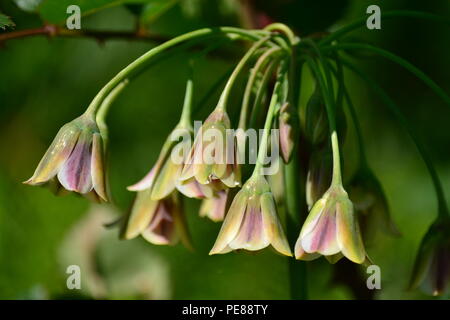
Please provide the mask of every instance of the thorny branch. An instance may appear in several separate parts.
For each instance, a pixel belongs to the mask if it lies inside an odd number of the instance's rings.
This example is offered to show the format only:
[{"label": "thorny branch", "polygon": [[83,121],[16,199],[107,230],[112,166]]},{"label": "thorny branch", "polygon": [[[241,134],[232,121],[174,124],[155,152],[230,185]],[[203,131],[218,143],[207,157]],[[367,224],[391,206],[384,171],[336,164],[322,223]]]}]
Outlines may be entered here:
[{"label": "thorny branch", "polygon": [[0,34],[0,44],[13,39],[37,36],[46,36],[51,38],[56,37],[79,38],[91,38],[101,42],[108,40],[117,39],[133,40],[150,41],[160,43],[167,41],[169,38],[164,36],[150,33],[145,30],[139,29],[135,31],[119,31],[85,30],[70,30],[53,24],[49,24],[41,27],[9,32]]}]

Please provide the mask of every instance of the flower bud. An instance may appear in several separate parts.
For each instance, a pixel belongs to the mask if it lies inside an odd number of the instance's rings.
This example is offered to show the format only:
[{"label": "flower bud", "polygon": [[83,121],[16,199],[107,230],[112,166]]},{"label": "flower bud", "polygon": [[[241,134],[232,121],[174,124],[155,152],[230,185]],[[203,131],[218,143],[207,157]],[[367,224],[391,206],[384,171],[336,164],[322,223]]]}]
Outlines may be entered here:
[{"label": "flower bud", "polygon": [[447,292],[450,282],[450,218],[437,220],[429,229],[422,241],[416,259],[410,283],[411,289],[421,286],[425,292],[434,296],[440,296]]},{"label": "flower bud", "polygon": [[341,253],[350,260],[360,264],[364,262],[366,255],[360,232],[358,223],[354,216],[353,207],[352,203],[349,199],[347,194],[341,185],[332,185],[319,201],[315,203],[310,212],[302,228],[298,239],[295,246],[295,254],[297,259],[305,258],[310,259],[315,258],[309,254],[320,254],[326,256],[334,256]]},{"label": "flower bud", "polygon": [[[61,184],[66,190],[76,192],[95,199],[107,201],[105,176],[104,169],[104,155],[103,140],[94,118],[87,115],[83,115],[62,127],[40,162],[35,172],[31,178],[24,183],[32,185],[50,185]],[[57,190],[61,188],[56,187]]]},{"label": "flower bud", "polygon": [[237,148],[233,136],[230,131],[230,121],[226,112],[220,109],[215,109],[205,121],[198,133],[196,137],[187,161],[182,171],[180,179],[182,181],[188,180],[194,177],[196,181],[203,185],[211,183],[214,180],[218,180],[227,187],[232,188],[240,185],[240,168],[237,163]]},{"label": "flower bud", "polygon": [[310,159],[306,183],[306,200],[309,210],[316,201],[320,199],[330,186],[332,175],[332,156],[330,151],[326,150],[317,150],[313,151]]},{"label": "flower bud", "polygon": [[280,132],[279,136],[280,142],[281,155],[285,163],[289,163],[295,144],[298,139],[299,125],[298,112],[288,103],[286,103],[281,106],[279,113],[279,128]]},{"label": "flower bud", "polygon": [[322,145],[328,141],[328,136],[329,128],[326,108],[319,85],[316,85],[315,89],[313,93],[309,99],[306,105],[305,116],[305,134],[306,138],[313,146]]},{"label": "flower bud", "polygon": [[260,175],[255,175],[248,180],[234,198],[226,216],[214,246],[209,254],[220,254],[229,252],[233,250],[242,249],[253,251],[260,250],[270,245],[276,250],[284,255],[291,256],[291,251],[282,227],[277,215],[274,200],[268,183],[264,177]]}]

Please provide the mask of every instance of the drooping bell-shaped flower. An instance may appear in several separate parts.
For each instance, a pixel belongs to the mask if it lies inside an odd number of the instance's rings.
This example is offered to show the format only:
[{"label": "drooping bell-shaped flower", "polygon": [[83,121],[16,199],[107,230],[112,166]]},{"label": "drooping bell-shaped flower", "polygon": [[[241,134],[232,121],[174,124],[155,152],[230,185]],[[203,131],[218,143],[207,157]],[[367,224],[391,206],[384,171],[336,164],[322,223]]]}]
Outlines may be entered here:
[{"label": "drooping bell-shaped flower", "polygon": [[223,221],[225,215],[227,203],[228,194],[228,190],[221,190],[217,192],[211,197],[203,199],[202,202],[199,213],[201,217],[207,217],[215,222]]},{"label": "drooping bell-shaped flower", "polygon": [[375,234],[380,230],[392,236],[400,236],[398,229],[390,216],[388,203],[382,188],[381,184],[375,176],[370,168],[364,166],[359,169],[348,185],[348,191],[354,205],[355,210],[358,215],[366,244],[373,242],[375,238]]},{"label": "drooping bell-shaped flower", "polygon": [[164,199],[158,200],[153,200],[150,195],[151,191],[149,188],[138,192],[123,230],[122,235],[124,239],[132,239],[140,235],[150,243],[158,245],[175,245],[180,239],[186,247],[190,248],[191,246],[186,222],[178,193],[174,192]]},{"label": "drooping bell-shaped flower", "polygon": [[218,236],[210,254],[220,254],[229,252],[233,250],[243,249],[253,251],[262,249],[270,245],[280,253],[288,256],[292,255],[290,248],[277,214],[273,197],[269,185],[264,176],[255,173],[244,185],[234,198],[223,223]]},{"label": "drooping bell-shaped flower", "polygon": [[[64,125],[59,131],[51,145],[40,162],[32,177],[23,183],[32,185],[62,185],[66,190],[75,192],[99,200],[107,201],[106,186],[104,168],[104,149],[102,136],[92,115],[85,114]],[[56,186],[56,190],[61,188]]]},{"label": "drooping bell-shaped flower", "polygon": [[299,121],[297,111],[288,103],[286,103],[281,106],[279,113],[279,134],[281,155],[285,163],[289,162],[293,152],[295,144],[298,138],[298,131]]},{"label": "drooping bell-shaped flower", "polygon": [[208,117],[198,132],[180,178],[181,181],[188,181],[193,178],[201,184],[206,185],[216,180],[221,183],[226,187],[233,188],[240,185],[240,169],[237,162],[237,148],[234,140],[234,136],[230,131],[230,121],[228,116],[224,110],[220,108],[216,108]]},{"label": "drooping bell-shaped flower", "polygon": [[410,288],[414,289],[420,286],[426,293],[436,296],[445,294],[448,290],[450,283],[450,218],[438,219],[429,229],[422,241],[417,255],[410,283]]},{"label": "drooping bell-shaped flower", "polygon": [[296,257],[301,258],[305,253],[314,254],[318,254],[326,256],[333,256],[341,253],[350,260],[356,263],[363,263],[365,259],[365,251],[360,232],[358,223],[354,215],[353,206],[344,189],[340,186],[332,186],[312,208],[302,228],[295,247]]},{"label": "drooping bell-shaped flower", "polygon": [[314,204],[307,218],[303,225],[295,246],[295,255],[297,259],[307,260],[311,260],[321,255],[326,256],[332,264],[344,256],[356,263],[363,263],[366,259],[366,254],[360,231],[358,222],[354,214],[354,210],[353,205],[349,198],[347,193],[342,186],[341,178],[339,149],[336,131],[334,131],[331,136],[333,155],[333,175],[331,185],[321,198]]}]

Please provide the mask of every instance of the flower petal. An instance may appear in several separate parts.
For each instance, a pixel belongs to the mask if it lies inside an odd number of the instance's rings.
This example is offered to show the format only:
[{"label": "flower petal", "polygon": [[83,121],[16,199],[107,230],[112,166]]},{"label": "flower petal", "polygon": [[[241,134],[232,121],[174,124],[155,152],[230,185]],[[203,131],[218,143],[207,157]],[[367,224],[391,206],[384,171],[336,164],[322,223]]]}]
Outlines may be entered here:
[{"label": "flower petal", "polygon": [[102,138],[101,138],[100,134],[96,133],[93,136],[91,169],[92,177],[93,187],[95,191],[104,201],[109,201],[106,193],[106,184],[104,167],[103,148]]},{"label": "flower petal", "polygon": [[152,186],[155,176],[155,174],[157,170],[155,165],[147,174],[144,178],[135,184],[127,187],[127,190],[132,191],[141,191],[149,188]]},{"label": "flower petal", "polygon": [[181,241],[186,248],[193,250],[192,242],[191,239],[186,219],[184,212],[181,198],[178,193],[172,193],[172,199],[173,203],[172,214],[174,221],[174,225],[178,236]]},{"label": "flower petal", "polygon": [[271,245],[279,252],[283,254],[288,256],[292,256],[292,253],[289,244],[285,235],[282,227],[277,215],[274,201],[271,193],[266,193],[261,196],[261,208],[264,228],[268,234],[270,239]]},{"label": "flower petal", "polygon": [[213,254],[226,253],[221,251],[226,249],[228,245],[236,236],[240,229],[244,214],[246,210],[246,206],[247,198],[246,194],[241,190],[235,197],[229,209],[221,228],[218,236],[214,245],[209,254],[211,255]]},{"label": "flower petal", "polygon": [[241,226],[235,238],[229,243],[229,247],[233,249],[244,249],[252,251],[256,251],[265,248],[270,244],[270,236],[264,227],[260,204],[259,197],[253,197],[248,200],[247,207],[243,218]]},{"label": "flower petal", "polygon": [[201,217],[209,217],[212,221],[217,222],[221,221],[224,219],[227,201],[228,190],[222,190],[215,195],[211,198],[207,198],[203,200],[200,209],[200,213],[199,211]]},{"label": "flower petal", "polygon": [[295,257],[297,260],[310,261],[314,260],[320,257],[322,255],[318,253],[308,253],[304,251],[301,245],[301,238],[297,239],[295,246]]},{"label": "flower petal", "polygon": [[61,128],[57,134],[49,148],[47,150],[37,167],[32,177],[23,183],[33,185],[38,185],[46,182],[53,178],[70,155],[77,141],[81,131],[72,123],[68,123]]},{"label": "flower petal", "polygon": [[343,259],[343,255],[340,251],[339,253],[333,255],[327,256],[324,257],[328,260],[329,263],[334,264],[338,262],[342,257]]},{"label": "flower petal", "polygon": [[186,196],[190,198],[211,198],[213,195],[213,190],[211,186],[209,185],[203,185],[198,182],[193,177],[189,179],[181,181],[182,180],[180,180],[176,182],[176,186],[177,190]]},{"label": "flower petal", "polygon": [[145,239],[151,243],[158,245],[163,245],[174,244],[178,240],[174,225],[174,220],[172,216],[170,205],[164,201],[158,201],[158,204],[154,214],[149,224],[141,233],[144,239]]},{"label": "flower petal", "polygon": [[338,253],[340,250],[337,240],[336,233],[336,215],[335,208],[332,206],[326,205],[321,212],[321,213],[313,230],[302,237],[302,247],[306,252],[311,253],[317,252],[323,255],[332,255]]},{"label": "flower petal", "polygon": [[83,194],[90,192],[93,188],[91,172],[92,149],[92,133],[89,129],[85,129],[81,134],[72,152],[69,157],[63,165],[58,173],[58,178],[62,185],[68,190],[77,192]]},{"label": "flower petal", "polygon": [[355,220],[353,206],[349,199],[337,201],[336,206],[337,241],[342,252],[349,260],[360,264],[364,262],[366,255],[359,228],[358,222]]},{"label": "flower petal", "polygon": [[150,192],[148,189],[143,191],[138,192],[137,194],[127,221],[123,235],[123,239],[131,239],[137,236],[148,226],[154,215],[156,211],[158,205],[158,201],[152,200],[150,196]]},{"label": "flower petal", "polygon": [[327,203],[327,199],[323,198],[322,198],[315,203],[313,207],[310,211],[302,227],[299,238],[300,237],[301,238],[312,231],[315,227],[318,222],[323,210],[324,210],[325,206]]},{"label": "flower petal", "polygon": [[162,199],[166,197],[174,191],[176,182],[180,174],[182,169],[181,165],[175,163],[169,158],[165,162],[160,171],[152,187],[152,191],[151,196],[153,200],[157,200]]}]

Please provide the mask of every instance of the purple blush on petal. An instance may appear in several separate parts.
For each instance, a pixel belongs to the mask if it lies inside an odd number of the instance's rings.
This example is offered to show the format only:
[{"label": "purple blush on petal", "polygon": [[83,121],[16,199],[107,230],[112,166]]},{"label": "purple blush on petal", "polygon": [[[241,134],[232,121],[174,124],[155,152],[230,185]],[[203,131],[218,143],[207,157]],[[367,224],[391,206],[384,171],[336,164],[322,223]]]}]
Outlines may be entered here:
[{"label": "purple blush on petal", "polygon": [[58,178],[62,185],[68,190],[75,191],[84,194],[89,192],[93,189],[91,174],[91,143],[84,139],[80,138],[68,159],[63,165],[58,174]]}]

